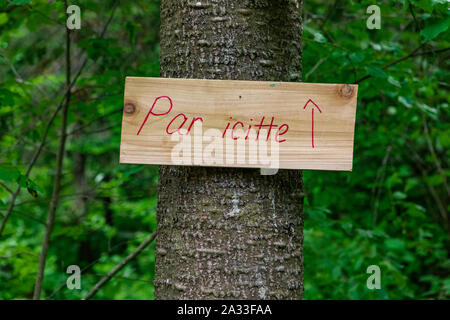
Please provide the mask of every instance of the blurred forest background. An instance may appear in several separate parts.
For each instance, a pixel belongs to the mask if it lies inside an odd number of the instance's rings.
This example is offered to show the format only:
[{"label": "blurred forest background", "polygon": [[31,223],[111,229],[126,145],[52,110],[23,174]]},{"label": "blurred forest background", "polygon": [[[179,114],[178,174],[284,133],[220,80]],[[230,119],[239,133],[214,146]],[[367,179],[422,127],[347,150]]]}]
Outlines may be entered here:
[{"label": "blurred forest background", "polygon": [[[307,198],[305,205],[304,273],[306,299],[448,299],[450,295],[449,222],[449,151],[450,147],[449,100],[450,23],[449,2],[445,0],[345,1],[305,0],[304,4],[303,57],[303,82],[359,83],[359,89],[353,172],[304,171]],[[143,165],[119,165],[119,149],[125,76],[159,76],[159,1],[80,0],[70,2],[81,7],[81,29],[71,31],[71,97],[67,117],[67,140],[61,180],[61,188],[48,255],[42,294],[43,299],[80,299],[109,271],[156,229],[157,166]],[[0,237],[0,299],[27,299],[32,297],[57,165],[57,157],[62,122],[61,111],[66,95],[66,18],[64,1],[30,0],[0,0],[0,219],[4,228]],[[98,299],[153,299],[154,247],[154,242],[93,296]],[[381,7],[381,30],[370,30],[366,27],[367,7],[375,3]],[[79,265],[82,270],[81,290],[69,290],[66,286],[68,265]],[[373,264],[381,267],[381,290],[368,290],[366,268]]]}]

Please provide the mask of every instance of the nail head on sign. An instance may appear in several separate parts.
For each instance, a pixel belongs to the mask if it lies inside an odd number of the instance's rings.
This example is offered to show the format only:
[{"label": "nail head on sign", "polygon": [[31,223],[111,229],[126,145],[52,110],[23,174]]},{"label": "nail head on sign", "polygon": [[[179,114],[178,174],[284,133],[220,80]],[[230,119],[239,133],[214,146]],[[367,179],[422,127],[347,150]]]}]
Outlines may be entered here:
[{"label": "nail head on sign", "polygon": [[132,114],[134,113],[136,109],[134,105],[135,104],[130,103],[126,103],[124,107],[124,112],[128,114]]},{"label": "nail head on sign", "polygon": [[353,96],[354,90],[353,86],[346,84],[342,84],[344,85],[340,85],[338,91],[339,95],[344,98],[350,98]]}]

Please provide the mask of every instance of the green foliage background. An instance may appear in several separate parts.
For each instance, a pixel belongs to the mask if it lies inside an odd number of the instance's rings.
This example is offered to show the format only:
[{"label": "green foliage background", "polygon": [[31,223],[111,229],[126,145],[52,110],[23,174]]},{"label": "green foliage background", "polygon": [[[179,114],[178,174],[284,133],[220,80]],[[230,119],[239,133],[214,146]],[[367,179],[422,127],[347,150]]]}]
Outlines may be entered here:
[{"label": "green foliage background", "polygon": [[[368,30],[366,8],[375,1],[345,1],[305,0],[304,4],[303,77],[304,82],[359,83],[359,89],[353,173],[304,171],[306,191],[304,252],[306,299],[446,299],[450,296],[449,223],[449,161],[450,133],[448,100],[450,19],[447,0],[393,1],[376,1],[381,9],[381,30]],[[155,230],[157,166],[118,165],[124,76],[159,76],[159,1],[82,1],[72,3],[81,6],[82,28],[72,33],[72,70],[75,75],[85,57],[87,62],[73,89],[69,113],[68,139],[61,195],[46,268],[43,299],[78,299],[84,296],[94,284]],[[64,96],[65,11],[63,1],[25,0],[0,0],[0,219],[4,216],[11,199],[10,192],[22,187],[12,214],[0,239],[0,299],[26,299],[32,296],[55,169],[61,118],[57,117],[51,126],[46,144],[29,177],[24,176],[28,165],[43,136],[46,124]],[[97,299],[153,299],[154,247],[153,243],[97,293]],[[81,290],[66,289],[66,268],[74,263],[83,269]],[[366,269],[371,264],[379,265],[382,273],[381,290],[368,290]],[[106,24],[107,29],[102,38],[101,33]]]}]

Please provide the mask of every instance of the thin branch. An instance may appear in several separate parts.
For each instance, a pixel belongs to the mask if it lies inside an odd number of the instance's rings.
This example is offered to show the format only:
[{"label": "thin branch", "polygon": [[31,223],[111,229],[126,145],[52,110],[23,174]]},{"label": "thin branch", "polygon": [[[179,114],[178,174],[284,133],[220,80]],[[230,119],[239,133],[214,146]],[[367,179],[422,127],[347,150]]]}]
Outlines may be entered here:
[{"label": "thin branch", "polygon": [[5,259],[10,259],[16,256],[21,255],[29,255],[34,257],[38,257],[38,255],[32,252],[24,251],[22,252],[17,252],[12,254],[8,256],[0,256],[0,258]]},{"label": "thin branch", "polygon": [[[71,97],[70,90],[68,91],[62,113],[62,118],[61,133],[57,158],[57,167],[53,187],[52,197],[50,201],[49,209],[46,224],[45,233],[39,260],[39,264],[33,296],[33,300],[39,300],[40,298],[44,276],[44,272],[46,263],[49,244],[52,231],[54,225],[55,215],[58,204],[62,176],[62,172],[66,141],[67,137],[66,135],[68,112]],[[70,31],[66,26],[66,87],[69,89],[71,85],[71,54],[70,50],[71,46]],[[65,0],[65,11],[67,11],[68,3],[67,5],[67,0]]]},{"label": "thin branch", "polygon": [[32,216],[28,214],[21,212],[22,211],[13,210],[13,214],[14,213],[18,215],[22,216],[26,218],[41,224],[45,226],[45,221],[43,221]]},{"label": "thin branch", "polygon": [[[421,52],[416,52],[418,51],[422,48],[424,44],[422,44],[414,50],[409,54],[405,56],[395,60],[389,63],[382,67],[384,70],[389,68],[392,66],[409,59],[413,57],[426,55],[430,54],[434,54],[446,52],[446,51],[450,50],[450,47],[445,48],[437,50],[433,50]],[[363,77],[356,81],[356,83],[360,83],[365,80],[366,80],[371,77],[371,75],[367,75]]]},{"label": "thin branch", "polygon": [[[39,14],[48,20],[58,25],[62,25],[58,21],[48,16],[44,13],[39,10],[35,9],[35,8],[28,4],[25,4],[24,7],[28,10],[32,12],[34,11],[35,12]],[[9,3],[11,7],[11,11],[12,10],[16,8],[21,7],[20,5],[14,5],[12,1],[11,0],[7,0]],[[8,11],[10,11],[9,9]]]},{"label": "thin branch", "polygon": [[7,185],[2,182],[0,182],[0,186],[2,186],[8,193],[12,194],[14,193]]},{"label": "thin branch", "polygon": [[[26,172],[24,176],[28,177],[31,171],[45,146],[47,138],[50,128],[59,112],[64,106],[64,102],[70,94],[70,90],[80,75],[82,70],[86,64],[87,59],[85,59],[77,73],[74,79],[70,85],[66,90],[64,95],[58,106],[50,118],[47,123],[39,146],[36,150],[29,164]],[[3,232],[7,221],[13,210],[15,203],[17,197],[21,190],[21,186],[18,186],[15,192],[13,193],[10,204],[0,226],[0,238]]]},{"label": "thin branch", "polygon": [[101,279],[87,295],[82,300],[87,300],[91,298],[98,292],[100,288],[104,285],[127,264],[144,250],[148,245],[152,243],[156,236],[156,231],[150,235],[150,237],[140,244],[136,250],[130,254],[117,265],[106,275]]},{"label": "thin branch", "polygon": [[[37,90],[41,92],[41,94],[45,94],[45,93],[38,85],[34,85],[30,82],[29,81],[25,81],[24,79],[19,73],[15,67],[13,63],[8,57],[5,51],[3,50],[0,51],[0,56],[4,56],[3,57],[9,66],[15,77],[17,82],[20,84],[22,84],[22,83],[29,86],[34,86]],[[32,98],[33,101],[36,101],[34,100],[36,99]]]},{"label": "thin branch", "polygon": [[[130,242],[144,237],[136,237],[136,238],[128,240],[118,243],[114,245],[106,251],[107,256],[109,256],[113,250],[122,246],[129,243]],[[92,261],[82,269],[81,270],[82,275],[85,271],[86,271],[90,269],[98,263],[100,262],[100,260],[104,257],[101,254],[98,258]],[[50,299],[51,298],[56,295],[59,291],[65,287],[66,287],[66,281],[63,281],[53,292],[48,298]]]},{"label": "thin branch", "polygon": [[441,200],[438,195],[434,187],[429,183],[428,179],[428,174],[426,170],[422,164],[422,160],[420,156],[414,149],[411,143],[407,139],[406,141],[411,147],[410,149],[414,158],[415,158],[414,164],[420,172],[422,176],[422,179],[435,203],[444,222],[447,229],[450,227],[446,207]]},{"label": "thin branch", "polygon": [[13,193],[9,204],[7,210],[6,214],[2,217],[2,221],[0,227],[0,238],[5,228],[7,222],[10,216],[13,211],[14,205],[18,195],[20,193],[21,187],[22,186],[18,186],[14,193]]},{"label": "thin branch", "polygon": [[96,118],[90,121],[85,124],[81,125],[78,127],[66,134],[68,135],[72,135],[79,132],[84,129],[90,126],[94,123],[111,115],[121,112],[123,109],[122,107],[111,111]]},{"label": "thin branch", "polygon": [[450,199],[450,189],[447,182],[447,178],[445,173],[438,159],[438,157],[433,146],[430,136],[427,121],[425,115],[422,115],[425,137],[427,142],[428,148],[432,156],[435,165],[438,171],[442,178],[444,185],[445,188]]},{"label": "thin branch", "polygon": [[373,228],[375,228],[377,220],[378,214],[379,204],[379,200],[381,193],[381,189],[383,181],[384,180],[386,167],[392,150],[392,146],[393,142],[392,140],[391,143],[388,147],[386,151],[386,153],[382,161],[382,163],[377,173],[376,180],[376,185],[372,194],[372,198],[376,199],[372,202],[374,203],[373,208],[374,206],[373,215]]},{"label": "thin branch", "polygon": [[[69,87],[67,87],[63,97],[61,101],[56,109],[48,121],[45,128],[41,141],[40,145],[34,154],[26,172],[25,177],[28,177],[31,171],[40,155],[42,150],[46,143],[47,136],[50,128],[54,120],[64,105],[64,102],[78,79],[87,63],[88,58],[86,56],[84,60],[81,64]],[[8,207],[7,212],[3,217],[0,226],[0,237],[1,237],[6,225],[6,223],[13,211],[14,206],[18,195],[22,187],[18,186],[15,192],[12,194],[11,201]],[[114,7],[111,14],[100,35],[100,38],[103,38],[113,17],[118,4],[118,0],[116,0]]]},{"label": "thin branch", "polygon": [[319,27],[321,29],[323,29],[325,25],[328,21],[332,14],[332,13],[336,11],[336,8],[339,2],[340,2],[339,0],[335,0],[332,6],[330,6],[329,10],[328,10],[326,15],[324,19],[322,21]]},{"label": "thin branch", "polygon": [[416,27],[416,31],[420,30],[420,26],[417,19],[415,14],[413,8],[411,1],[408,0],[409,8],[410,12],[412,16]]},{"label": "thin branch", "polygon": [[[151,280],[147,280],[136,278],[132,278],[120,276],[115,276],[115,279],[125,280],[130,281],[143,282],[148,283],[152,283],[152,281]],[[106,275],[102,274],[86,274],[83,276],[87,277],[91,276],[92,277],[103,277]]]},{"label": "thin branch", "polygon": [[18,83],[25,83],[30,84],[32,83],[26,82],[25,82],[23,78],[18,72],[14,65],[7,56],[6,53],[0,52],[0,55],[3,56],[6,61],[10,67],[11,70],[15,76]]},{"label": "thin branch", "polygon": [[307,80],[311,74],[315,72],[318,67],[325,61],[329,58],[321,58],[313,67],[305,76],[305,80]]},{"label": "thin branch", "polygon": [[85,134],[86,136],[92,134],[100,133],[119,127],[116,125],[113,125],[103,128],[95,130],[89,131],[84,132],[84,136]]},{"label": "thin branch", "polygon": [[[70,31],[66,26],[66,81],[67,91],[66,98],[63,109],[61,131],[58,154],[57,157],[57,168],[53,186],[52,199],[51,197],[42,248],[39,261],[39,264],[33,296],[33,300],[39,300],[41,294],[44,277],[44,274],[51,234],[54,224],[56,211],[58,204],[61,182],[66,140],[67,138],[67,118],[71,95],[70,89],[72,85],[71,76],[71,57],[70,50],[71,46]],[[115,11],[118,1],[116,1],[114,9],[101,34],[101,38],[105,35],[107,27],[111,21]],[[67,11],[67,0],[65,0],[65,11]]]}]

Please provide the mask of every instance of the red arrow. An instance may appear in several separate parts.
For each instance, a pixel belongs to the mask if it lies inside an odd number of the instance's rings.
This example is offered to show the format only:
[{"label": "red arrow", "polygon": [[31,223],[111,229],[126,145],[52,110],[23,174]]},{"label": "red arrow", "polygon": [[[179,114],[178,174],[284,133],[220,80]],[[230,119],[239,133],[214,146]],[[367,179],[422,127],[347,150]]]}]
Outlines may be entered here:
[{"label": "red arrow", "polygon": [[319,107],[315,102],[310,99],[308,99],[308,100],[304,106],[304,110],[305,110],[308,104],[311,103],[315,106],[312,107],[312,148],[314,148],[314,111],[316,107],[318,109],[320,113],[322,113],[321,109]]}]

